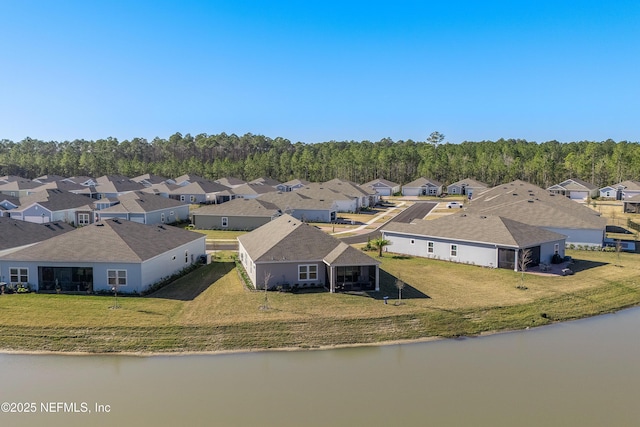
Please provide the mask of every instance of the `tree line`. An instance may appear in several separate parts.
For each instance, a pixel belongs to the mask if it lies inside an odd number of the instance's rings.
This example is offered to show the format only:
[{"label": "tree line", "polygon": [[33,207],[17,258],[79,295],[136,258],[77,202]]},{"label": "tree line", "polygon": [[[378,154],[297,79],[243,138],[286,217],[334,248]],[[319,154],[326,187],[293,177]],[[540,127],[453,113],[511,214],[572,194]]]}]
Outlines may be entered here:
[{"label": "tree line", "polygon": [[422,176],[447,184],[466,178],[474,178],[491,186],[517,179],[521,179],[546,188],[569,178],[579,178],[601,187],[629,179],[640,180],[640,143],[624,141],[584,141],[564,143],[550,141],[539,143],[518,139],[500,139],[495,141],[464,142],[457,144],[441,143],[443,136],[435,132],[424,141],[382,139],[378,141],[332,141],[310,144],[251,134],[184,135],[176,133],[167,139],[155,138],[151,141],[141,138],[119,141],[113,137],[97,140],[47,141],[29,138],[16,142],[0,140],[0,175],[18,175],[29,179],[48,174],[67,176],[98,176],[116,174],[132,177],[146,173],[169,177],[190,173],[208,178],[235,177],[247,180],[267,176],[283,182],[296,178],[312,181],[323,181],[340,178],[362,183],[381,177],[402,184]]}]

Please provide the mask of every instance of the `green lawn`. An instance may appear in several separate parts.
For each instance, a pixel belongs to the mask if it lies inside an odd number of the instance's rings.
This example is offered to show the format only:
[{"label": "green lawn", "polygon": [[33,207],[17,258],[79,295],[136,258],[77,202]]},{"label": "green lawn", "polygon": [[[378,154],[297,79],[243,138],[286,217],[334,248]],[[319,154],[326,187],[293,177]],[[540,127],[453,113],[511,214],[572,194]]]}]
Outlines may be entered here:
[{"label": "green lawn", "polygon": [[[113,309],[115,297],[35,294],[0,295],[0,349],[105,352],[133,351],[154,352],[199,351],[286,347],[309,347],[445,336],[472,335],[494,330],[523,328],[608,312],[640,303],[640,255],[622,253],[619,260],[614,253],[570,251],[575,260],[576,275],[564,277],[525,276],[526,290],[517,289],[522,275],[512,272],[417,258],[395,257],[388,253],[381,259],[381,292],[357,295],[320,293],[268,293],[269,310],[259,309],[264,303],[264,293],[247,290],[241,283],[232,262],[216,262],[200,269],[147,297],[119,297],[119,309]],[[398,292],[394,285],[397,276],[407,283],[401,304],[396,304]],[[390,296],[389,304],[384,304],[382,296]]]}]

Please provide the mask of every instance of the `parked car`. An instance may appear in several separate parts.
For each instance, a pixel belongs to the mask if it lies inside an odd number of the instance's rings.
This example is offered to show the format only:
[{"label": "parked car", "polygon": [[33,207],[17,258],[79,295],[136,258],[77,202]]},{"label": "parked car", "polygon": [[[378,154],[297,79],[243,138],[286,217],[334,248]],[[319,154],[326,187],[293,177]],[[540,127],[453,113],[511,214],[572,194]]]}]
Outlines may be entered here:
[{"label": "parked car", "polygon": [[447,208],[461,208],[463,207],[462,203],[453,201],[446,204]]}]

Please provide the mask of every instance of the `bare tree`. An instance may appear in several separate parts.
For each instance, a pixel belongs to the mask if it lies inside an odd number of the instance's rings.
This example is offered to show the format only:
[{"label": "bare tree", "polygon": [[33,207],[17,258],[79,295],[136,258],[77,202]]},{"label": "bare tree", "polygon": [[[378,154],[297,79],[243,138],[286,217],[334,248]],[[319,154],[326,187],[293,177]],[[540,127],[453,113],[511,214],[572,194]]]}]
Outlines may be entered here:
[{"label": "bare tree", "polygon": [[271,279],[272,275],[271,272],[265,272],[263,281],[264,291],[264,302],[262,306],[259,308],[262,310],[268,310],[270,309],[268,299],[268,295],[269,283]]},{"label": "bare tree", "polygon": [[395,285],[399,292],[399,301],[401,301],[402,297],[402,291],[406,285],[404,281],[403,281],[399,278],[397,278],[395,282]]},{"label": "bare tree", "polygon": [[622,250],[622,245],[621,240],[617,239],[615,244],[615,248],[617,264],[616,265],[617,267],[621,267],[620,258],[620,254]]},{"label": "bare tree", "polygon": [[519,288],[526,289],[524,285],[525,272],[532,260],[532,252],[530,248],[520,250],[518,260],[518,269],[521,273],[521,283]]}]

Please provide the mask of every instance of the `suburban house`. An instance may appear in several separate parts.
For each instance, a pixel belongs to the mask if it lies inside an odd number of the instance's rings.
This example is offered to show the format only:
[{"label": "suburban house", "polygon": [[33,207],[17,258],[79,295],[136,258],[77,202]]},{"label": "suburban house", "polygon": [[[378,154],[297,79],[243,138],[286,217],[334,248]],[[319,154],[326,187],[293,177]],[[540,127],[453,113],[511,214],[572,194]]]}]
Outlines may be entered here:
[{"label": "suburban house", "polygon": [[529,260],[526,267],[536,266],[541,263],[550,264],[554,255],[564,258],[565,236],[557,233],[498,216],[489,216],[464,213],[449,215],[432,220],[418,220],[411,223],[389,223],[382,231],[383,238],[389,241],[390,245],[386,247],[388,251],[400,254],[423,257],[494,268],[502,268],[518,271],[522,266],[518,262],[527,250]]},{"label": "suburban house", "polygon": [[38,182],[42,184],[50,183],[58,181],[61,181],[65,179],[64,177],[57,175],[44,175],[33,179],[34,182]]},{"label": "suburban house", "polygon": [[595,185],[577,178],[571,178],[573,179],[568,179],[560,183],[547,188],[548,191],[557,195],[564,196],[572,200],[581,201],[586,201],[599,195],[599,190]]},{"label": "suburban house", "polygon": [[[57,222],[42,224],[38,224],[10,219],[5,217],[0,217],[0,256],[7,254],[34,244],[65,233],[75,229],[75,228],[64,222]],[[2,277],[4,273],[0,272],[0,282],[7,282],[8,277]]]},{"label": "suburban house", "polygon": [[363,208],[374,207],[380,200],[380,195],[370,188],[362,187],[351,181],[339,179],[336,178],[322,183],[323,187],[328,188],[352,198],[356,198],[358,203],[357,209],[359,210]]},{"label": "suburban house", "polygon": [[181,186],[184,186],[194,182],[203,181],[208,181],[208,180],[200,176],[192,174],[186,174],[171,180],[172,179],[167,180],[167,182]]},{"label": "suburban house", "polygon": [[379,261],[312,226],[308,225],[289,215],[284,215],[239,238],[239,258],[249,278],[256,289],[271,289],[293,287],[325,287],[331,292],[347,291],[352,290],[379,291]]},{"label": "suburban house", "polygon": [[385,179],[379,178],[363,184],[362,183],[361,187],[373,190],[377,194],[381,196],[391,196],[395,194],[400,192],[400,185]]},{"label": "suburban house", "polygon": [[47,189],[55,189],[72,193],[85,196],[91,198],[97,198],[97,192],[94,186],[86,186],[79,184],[77,184],[67,180],[58,180],[44,183],[37,190],[39,191]]},{"label": "suburban house", "polygon": [[93,200],[88,197],[56,189],[48,189],[20,198],[20,206],[8,212],[12,219],[36,223],[45,223],[49,222],[62,221],[75,226],[80,226],[87,225],[93,222]]},{"label": "suburban house", "polygon": [[145,188],[143,184],[134,181],[125,176],[115,175],[106,175],[96,179],[97,183],[95,187],[97,194],[97,198],[112,198],[120,196],[124,194],[143,189]]},{"label": "suburban house", "polygon": [[532,184],[518,180],[494,187],[474,196],[473,202],[466,207],[466,213],[489,216],[499,216],[527,224],[532,225],[567,236],[565,243],[593,247],[602,247],[604,240],[607,220],[596,211],[583,204],[578,204],[563,196],[559,196]]},{"label": "suburban house", "polygon": [[268,202],[276,206],[284,213],[286,213],[304,222],[324,222],[328,223],[333,222],[337,219],[337,206],[335,200],[331,199],[316,199],[300,193],[299,191],[285,193],[277,192],[272,192],[266,193],[260,196],[259,200]]},{"label": "suburban house", "polygon": [[247,199],[251,198],[255,198],[263,194],[271,192],[278,192],[275,188],[268,185],[261,184],[255,183],[246,183],[233,188],[230,190],[234,197],[235,198],[243,198]]},{"label": "suburban house", "polygon": [[75,176],[73,177],[65,178],[61,181],[66,181],[85,186],[94,186],[94,188],[97,184],[96,180],[94,178],[86,176]]},{"label": "suburban house", "polygon": [[205,205],[194,210],[192,214],[192,222],[197,229],[247,230],[253,230],[269,222],[273,219],[281,215],[281,211],[275,204],[259,199],[248,199],[238,198],[222,204],[212,205]]},{"label": "suburban house", "polygon": [[43,184],[38,182],[33,181],[28,179],[12,177],[7,177],[6,176],[7,180],[0,181],[0,194],[2,194],[17,197],[23,197],[38,191]]},{"label": "suburban house", "polygon": [[461,195],[465,196],[469,199],[472,199],[473,194],[477,194],[487,189],[488,185],[479,181],[472,179],[468,178],[456,182],[451,184],[447,186],[447,194],[452,195]]},{"label": "suburban house", "polygon": [[29,284],[32,289],[40,292],[60,290],[64,292],[112,292],[114,288],[123,293],[141,293],[153,285],[195,263],[206,253],[204,235],[174,227],[161,225],[153,226],[115,219],[100,222],[65,233],[25,248],[0,256],[0,274],[9,285]]},{"label": "suburban house", "polygon": [[104,220],[117,218],[144,224],[170,224],[176,222],[189,220],[189,204],[142,191],[133,192],[125,194],[117,198],[117,202],[110,205],[99,210],[96,215],[100,220]]},{"label": "suburban house", "polygon": [[402,196],[440,196],[443,192],[443,186],[440,182],[422,177],[421,177],[413,181],[402,186]]},{"label": "suburban house", "polygon": [[297,193],[318,200],[330,200],[334,201],[337,212],[347,212],[356,213],[360,208],[359,199],[357,195],[348,195],[339,190],[334,189],[335,186],[318,183],[312,183],[307,186],[298,190]]},{"label": "suburban house", "polygon": [[169,197],[180,201],[195,204],[213,204],[226,202],[233,197],[229,187],[223,185],[216,182],[206,181],[196,181],[182,185],[178,184],[179,186],[170,192]]},{"label": "suburban house", "polygon": [[280,182],[276,180],[269,177],[260,177],[249,182],[248,184],[259,184],[268,186],[276,188],[275,187],[281,184]]},{"label": "suburban house", "polygon": [[288,192],[296,190],[310,184],[310,182],[305,180],[295,179],[276,185],[277,186],[275,188],[279,191],[284,192]]},{"label": "suburban house", "polygon": [[133,181],[143,184],[146,187],[150,187],[156,184],[162,184],[166,182],[167,178],[152,174],[144,174],[130,179]]},{"label": "suburban house", "polygon": [[637,181],[627,180],[611,186],[604,187],[599,190],[600,196],[602,198],[608,198],[618,200],[623,200],[628,199],[640,194],[640,182]]},{"label": "suburban house", "polygon": [[0,194],[0,217],[8,217],[9,215],[8,211],[15,209],[19,206],[19,198],[17,197],[4,195]]},{"label": "suburban house", "polygon": [[237,178],[231,177],[224,177],[213,181],[217,183],[225,186],[231,188],[235,188],[244,184],[246,184],[246,181]]},{"label": "suburban house", "polygon": [[166,198],[170,198],[170,194],[175,190],[179,188],[180,186],[166,182],[163,183],[153,184],[147,187],[140,191],[161,196]]}]

